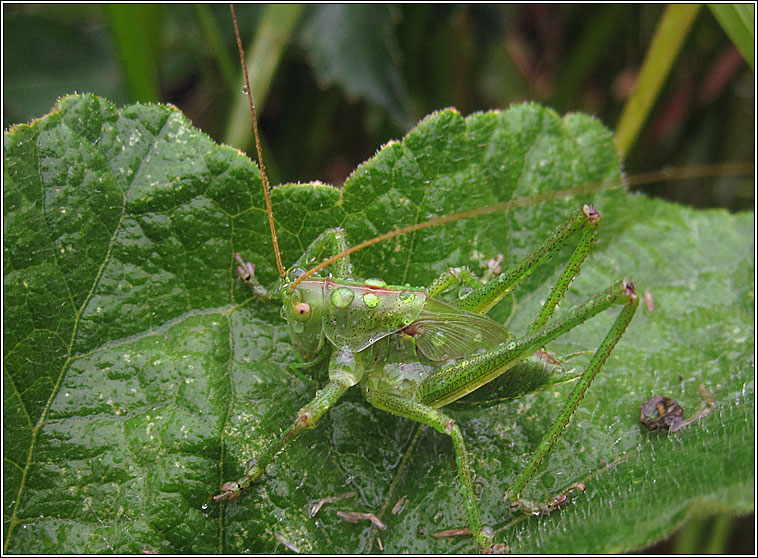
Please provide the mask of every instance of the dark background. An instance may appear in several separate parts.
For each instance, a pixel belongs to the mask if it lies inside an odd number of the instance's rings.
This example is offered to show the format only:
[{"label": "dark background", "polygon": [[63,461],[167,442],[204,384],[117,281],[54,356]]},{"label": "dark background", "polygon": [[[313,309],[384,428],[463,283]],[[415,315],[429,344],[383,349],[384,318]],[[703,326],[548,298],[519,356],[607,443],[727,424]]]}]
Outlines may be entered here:
[{"label": "dark background", "polygon": [[[597,115],[610,129],[615,127],[665,5],[506,5],[434,5],[375,6],[307,6],[294,17],[295,24],[281,36],[284,46],[267,60],[279,65],[269,84],[254,84],[253,90],[269,89],[265,99],[257,98],[272,183],[320,179],[339,186],[351,170],[389,139],[402,137],[423,115],[453,105],[464,114],[533,99],[562,113],[578,110]],[[120,105],[140,100],[175,103],[199,127],[218,141],[229,143],[229,108],[241,93],[241,80],[230,15],[226,5],[144,5],[126,6],[4,5],[4,127],[45,115],[62,94],[87,91],[106,97]],[[626,157],[626,172],[631,175],[670,166],[754,160],[754,76],[708,8],[701,9],[639,138]],[[724,207],[734,210],[753,207],[754,178],[721,177],[650,186],[649,192],[698,207]],[[262,18],[264,6],[238,6],[242,37],[247,48]],[[124,60],[132,65],[132,77],[124,69]]]}]

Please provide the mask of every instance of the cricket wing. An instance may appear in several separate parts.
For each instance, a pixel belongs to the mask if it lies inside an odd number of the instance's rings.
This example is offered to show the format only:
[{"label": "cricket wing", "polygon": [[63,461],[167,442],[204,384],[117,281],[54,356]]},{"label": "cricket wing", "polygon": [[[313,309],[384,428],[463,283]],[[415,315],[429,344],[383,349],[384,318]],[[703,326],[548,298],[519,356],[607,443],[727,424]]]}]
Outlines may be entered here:
[{"label": "cricket wing", "polygon": [[430,360],[439,362],[471,356],[479,352],[490,350],[513,339],[512,334],[502,326],[486,316],[459,309],[444,302],[434,299],[427,299],[423,309],[416,320],[404,331],[415,338],[417,351]]}]

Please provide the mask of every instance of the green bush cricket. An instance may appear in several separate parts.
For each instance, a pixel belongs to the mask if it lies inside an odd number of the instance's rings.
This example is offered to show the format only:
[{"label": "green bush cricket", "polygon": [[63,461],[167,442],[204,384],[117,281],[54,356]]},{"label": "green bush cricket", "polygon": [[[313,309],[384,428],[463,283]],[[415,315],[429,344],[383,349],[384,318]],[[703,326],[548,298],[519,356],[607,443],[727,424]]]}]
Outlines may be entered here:
[{"label": "green bush cricket", "polygon": [[[561,433],[633,317],[639,302],[633,283],[624,277],[570,312],[552,320],[553,313],[588,254],[597,234],[600,215],[593,206],[584,204],[528,257],[489,281],[482,281],[466,268],[450,268],[426,288],[387,284],[381,279],[358,279],[353,276],[346,234],[342,229],[330,229],[319,235],[289,270],[285,270],[280,258],[263,162],[260,166],[280,281],[268,290],[255,278],[255,269],[238,254],[238,276],[262,299],[281,298],[292,342],[306,362],[329,362],[329,382],[299,411],[292,425],[264,446],[246,465],[244,478],[224,484],[216,500],[234,499],[260,478],[274,457],[305,429],[314,428],[321,417],[353,385],[359,385],[367,402],[378,408],[429,426],[452,439],[468,530],[483,551],[497,552],[506,549],[503,543],[493,541],[492,530],[482,523],[473,483],[474,476],[460,428],[441,408],[462,398],[488,384],[497,391],[499,398],[515,398],[547,384],[567,379],[564,373],[536,356],[547,343],[607,309],[620,305],[620,312],[582,374],[578,376],[574,390],[533,455],[508,488],[504,498],[513,510],[545,514],[565,503],[567,490],[584,489],[576,483],[544,503],[520,498],[521,493]],[[568,244],[575,250],[539,312],[523,337],[519,339],[485,314],[527,277]],[[459,298],[454,304],[445,300],[445,294],[460,287]],[[253,105],[250,97],[259,161],[260,149]],[[238,34],[239,53],[244,67],[244,56]]]}]

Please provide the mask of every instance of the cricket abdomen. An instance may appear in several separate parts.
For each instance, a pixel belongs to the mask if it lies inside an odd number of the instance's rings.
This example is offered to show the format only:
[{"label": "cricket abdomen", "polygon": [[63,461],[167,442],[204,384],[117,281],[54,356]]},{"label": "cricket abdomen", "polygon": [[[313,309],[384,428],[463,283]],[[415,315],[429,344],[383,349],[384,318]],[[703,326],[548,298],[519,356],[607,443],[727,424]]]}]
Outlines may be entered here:
[{"label": "cricket abdomen", "polygon": [[560,363],[555,360],[547,353],[540,350],[531,356],[515,364],[499,376],[459,399],[449,403],[450,408],[459,409],[484,408],[507,401],[561,382],[570,380],[575,377],[564,370]]}]

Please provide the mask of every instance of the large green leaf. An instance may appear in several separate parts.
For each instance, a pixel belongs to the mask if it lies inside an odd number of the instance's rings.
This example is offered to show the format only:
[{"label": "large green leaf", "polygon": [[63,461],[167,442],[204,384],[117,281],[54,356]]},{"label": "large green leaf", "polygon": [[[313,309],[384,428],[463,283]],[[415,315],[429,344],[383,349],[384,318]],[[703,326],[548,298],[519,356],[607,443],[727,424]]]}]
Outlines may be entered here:
[{"label": "large green leaf", "polygon": [[[5,132],[4,311],[4,549],[11,553],[164,552],[191,553],[284,552],[446,552],[475,550],[471,537],[436,539],[433,532],[465,526],[450,439],[438,433],[369,407],[354,388],[320,422],[279,455],[261,482],[236,501],[218,504],[211,500],[223,481],[238,478],[253,449],[287,425],[318,386],[290,366],[298,362],[275,304],[254,300],[235,276],[235,251],[254,261],[264,282],[276,277],[256,166],[233,149],[216,146],[171,106],[135,105],[119,110],[103,99],[84,95],[65,97],[47,117]],[[353,258],[359,274],[422,286],[449,265],[467,265],[481,273],[481,261],[503,253],[505,266],[526,254],[573,209],[591,198],[604,216],[601,238],[569,292],[563,310],[625,275],[654,297],[655,311],[640,311],[525,495],[543,498],[579,480],[588,486],[569,506],[544,518],[512,515],[501,502],[503,491],[551,421],[571,384],[482,410],[455,412],[480,479],[482,517],[515,552],[612,552],[639,549],[670,533],[688,514],[752,510],[754,436],[753,331],[753,215],[689,209],[619,191],[541,204],[428,229],[368,249]],[[277,187],[273,197],[285,265],[290,264],[323,228],[344,225],[353,242],[434,216],[588,182],[613,180],[619,172],[610,134],[596,121],[583,115],[559,116],[534,104],[464,118],[450,110],[434,114],[355,171],[341,193],[323,184]],[[689,414],[698,408],[700,383],[713,392],[716,406],[702,421],[673,434],[648,433],[638,422],[639,405],[655,393],[677,398]],[[518,333],[523,332],[559,272],[560,255],[490,313]],[[548,347],[560,355],[594,348],[611,323],[615,310],[591,321]],[[388,525],[386,531],[341,520],[336,511],[372,512]],[[315,501],[349,491],[356,496],[323,506],[314,518],[308,514]],[[406,503],[396,515],[390,511],[402,497]]]}]

